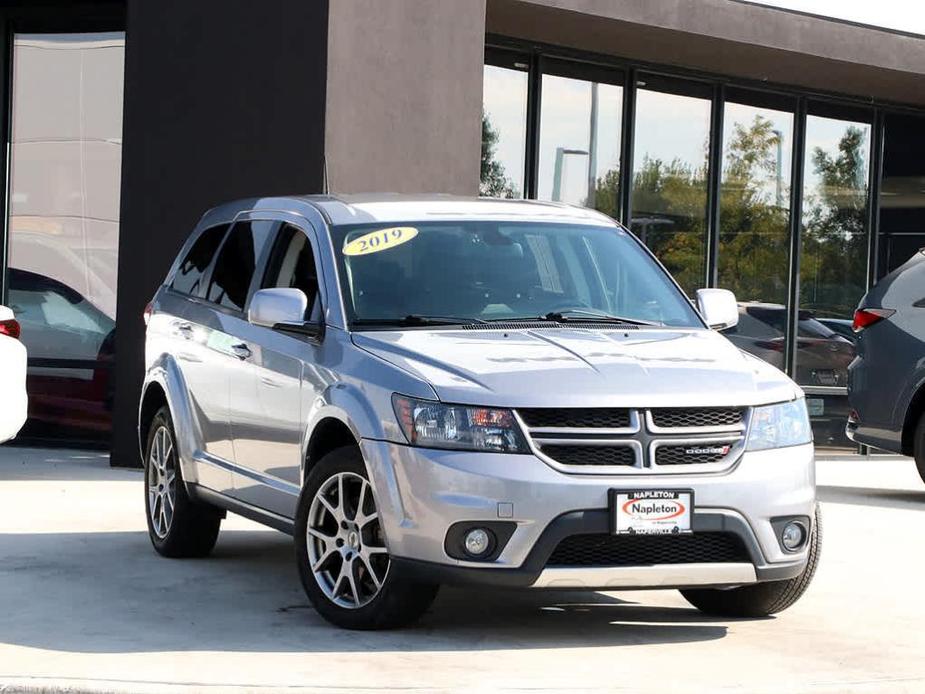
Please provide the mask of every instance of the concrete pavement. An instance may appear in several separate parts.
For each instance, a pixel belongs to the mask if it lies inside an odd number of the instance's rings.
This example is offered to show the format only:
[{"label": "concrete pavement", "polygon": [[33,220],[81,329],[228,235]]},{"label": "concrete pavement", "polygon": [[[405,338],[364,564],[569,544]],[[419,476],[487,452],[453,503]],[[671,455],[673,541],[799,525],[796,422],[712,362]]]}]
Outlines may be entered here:
[{"label": "concrete pavement", "polygon": [[821,565],[815,581],[800,603],[776,618],[748,622],[707,618],[693,609],[675,592],[560,593],[444,591],[419,627],[388,633],[345,632],[330,627],[308,606],[297,579],[290,538],[239,518],[228,517],[213,557],[205,560],[165,560],[155,555],[146,537],[140,472],[110,469],[103,454],[1,447],[0,452],[0,691],[288,691],[574,691],[925,692],[925,489],[908,459],[832,459],[819,462],[820,496],[824,502],[825,536]]}]

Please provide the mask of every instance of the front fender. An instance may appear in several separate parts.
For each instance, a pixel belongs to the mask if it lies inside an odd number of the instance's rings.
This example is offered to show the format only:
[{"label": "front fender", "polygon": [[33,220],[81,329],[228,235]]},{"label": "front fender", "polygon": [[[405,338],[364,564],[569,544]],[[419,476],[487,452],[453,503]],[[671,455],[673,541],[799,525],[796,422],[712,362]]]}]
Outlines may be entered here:
[{"label": "front fender", "polygon": [[[198,483],[198,476],[194,460],[195,452],[201,449],[202,434],[199,429],[198,418],[193,415],[194,406],[190,400],[189,391],[181,370],[172,355],[162,354],[152,364],[147,371],[143,386],[141,401],[143,405],[149,389],[153,384],[159,385],[164,392],[174,427],[178,456],[182,469],[183,479],[188,483]],[[143,460],[147,434],[141,430],[142,409],[139,407],[138,435]]]}]

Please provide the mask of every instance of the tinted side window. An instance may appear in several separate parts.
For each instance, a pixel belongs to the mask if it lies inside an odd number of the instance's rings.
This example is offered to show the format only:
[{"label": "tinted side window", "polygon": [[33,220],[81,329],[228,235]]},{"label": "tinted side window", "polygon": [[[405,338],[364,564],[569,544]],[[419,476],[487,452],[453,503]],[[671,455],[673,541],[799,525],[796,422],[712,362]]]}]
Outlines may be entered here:
[{"label": "tinted side window", "polygon": [[220,252],[213,271],[208,293],[208,300],[235,310],[243,310],[247,297],[257,260],[276,222],[267,221],[237,222],[232,228]]},{"label": "tinted side window", "polygon": [[320,308],[317,273],[311,242],[302,230],[286,224],[281,231],[270,258],[262,288],[296,288],[302,290],[308,299],[309,317],[314,319]]},{"label": "tinted side window", "polygon": [[180,292],[195,295],[202,295],[201,284],[203,276],[230,225],[220,225],[205,230],[196,241],[179,267],[172,284],[172,288]]}]

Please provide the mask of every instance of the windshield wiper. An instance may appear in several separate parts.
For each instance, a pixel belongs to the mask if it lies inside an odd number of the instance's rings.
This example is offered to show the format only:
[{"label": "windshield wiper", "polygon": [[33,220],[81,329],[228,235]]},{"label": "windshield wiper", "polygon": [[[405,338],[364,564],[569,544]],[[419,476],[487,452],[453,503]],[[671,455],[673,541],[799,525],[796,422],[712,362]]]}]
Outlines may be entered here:
[{"label": "windshield wiper", "polygon": [[618,323],[635,325],[656,326],[663,326],[663,323],[639,319],[613,315],[608,313],[578,308],[572,308],[548,313],[541,317],[546,320],[566,323],[571,322],[595,322]]},{"label": "windshield wiper", "polygon": [[565,310],[549,312],[541,316],[523,316],[492,319],[488,322],[536,322],[577,323],[604,323],[636,325],[663,327],[663,323],[632,318],[617,316],[606,313],[580,309],[569,309]]},{"label": "windshield wiper", "polygon": [[436,326],[445,325],[469,325],[486,323],[487,321],[481,319],[470,317],[445,316],[417,314],[410,314],[402,318],[393,318],[357,319],[351,322],[356,326],[389,326],[394,325],[404,327]]}]

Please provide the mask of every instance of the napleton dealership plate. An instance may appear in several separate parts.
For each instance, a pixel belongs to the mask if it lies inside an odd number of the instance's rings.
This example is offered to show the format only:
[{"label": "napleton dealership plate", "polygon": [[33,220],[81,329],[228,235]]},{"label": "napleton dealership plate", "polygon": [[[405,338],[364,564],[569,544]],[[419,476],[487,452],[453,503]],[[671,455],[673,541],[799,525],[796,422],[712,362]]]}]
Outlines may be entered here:
[{"label": "napleton dealership plate", "polygon": [[635,490],[629,491],[611,490],[610,499],[613,531],[617,534],[679,534],[692,532],[693,490]]}]

